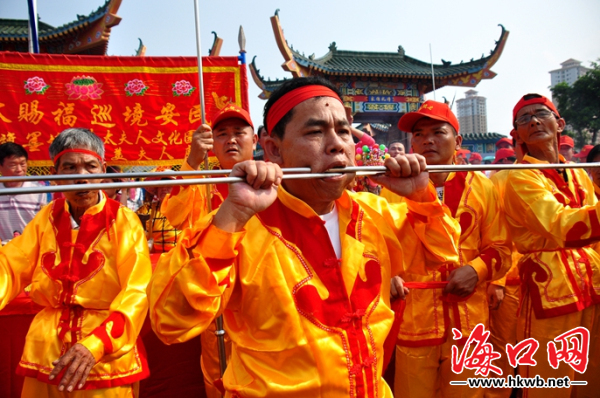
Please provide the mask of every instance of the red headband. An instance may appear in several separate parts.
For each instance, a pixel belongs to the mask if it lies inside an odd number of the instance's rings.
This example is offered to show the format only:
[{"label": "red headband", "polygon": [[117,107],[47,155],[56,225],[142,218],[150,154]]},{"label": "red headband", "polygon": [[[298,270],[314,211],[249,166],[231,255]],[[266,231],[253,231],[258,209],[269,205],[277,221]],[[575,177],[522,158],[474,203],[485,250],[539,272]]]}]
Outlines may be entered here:
[{"label": "red headband", "polygon": [[95,152],[89,150],[83,149],[65,149],[57,154],[53,159],[54,164],[56,164],[58,159],[63,155],[67,153],[82,153],[91,155],[95,157],[101,162],[104,160]]},{"label": "red headband", "polygon": [[269,110],[267,117],[268,134],[271,135],[273,129],[284,116],[292,109],[299,104],[309,99],[317,97],[330,97],[338,100],[343,106],[343,102],[337,93],[329,88],[321,85],[307,85],[293,90],[287,93],[274,103]]}]

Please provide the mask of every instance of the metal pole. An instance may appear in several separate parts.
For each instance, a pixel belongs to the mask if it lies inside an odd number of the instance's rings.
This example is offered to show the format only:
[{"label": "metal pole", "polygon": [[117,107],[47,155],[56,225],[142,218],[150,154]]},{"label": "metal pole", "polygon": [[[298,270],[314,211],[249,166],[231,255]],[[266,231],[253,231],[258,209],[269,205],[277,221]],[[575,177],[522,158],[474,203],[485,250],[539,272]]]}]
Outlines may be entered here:
[{"label": "metal pole", "polygon": [[429,44],[430,54],[431,72],[432,77],[433,89],[434,100],[436,100],[436,89],[435,80],[434,69],[433,65],[432,54],[431,43]]},{"label": "metal pole", "polygon": [[[95,179],[120,179],[157,177],[217,176],[230,174],[232,170],[228,169],[221,170],[174,171],[155,173],[142,172],[130,173],[106,173],[90,175],[86,174],[18,176],[0,177],[0,183],[6,183],[32,181],[49,181]],[[518,170],[592,168],[600,168],[600,161],[590,163],[542,164],[492,164],[470,165],[428,165],[426,171],[433,173],[441,173],[462,171],[513,170]],[[336,168],[325,171],[324,173],[345,173],[362,172],[385,173],[387,170],[385,166],[352,166],[343,168]],[[214,177],[209,179],[180,179],[169,185],[180,185],[213,184],[218,183]],[[307,167],[282,168],[284,175],[301,173],[306,174],[311,173],[311,169]],[[130,187],[149,186],[154,185],[144,185],[140,182],[130,182]],[[309,174],[317,178],[322,174]],[[202,181],[189,184],[189,181]],[[114,183],[118,185],[127,183]]]},{"label": "metal pole", "polygon": [[[196,41],[198,62],[198,78],[201,114],[202,123],[206,123],[205,106],[203,87],[202,55],[201,46],[201,40],[200,17],[198,0],[194,0],[196,37]],[[217,337],[220,368],[221,377],[223,377],[227,365],[226,360],[226,351],[224,337],[225,332],[223,328],[223,319],[221,314],[220,316],[216,318],[216,329],[215,333]],[[210,185],[206,184],[207,209],[209,213],[212,211],[211,194]],[[209,170],[208,153],[205,153],[204,164],[205,170]]]},{"label": "metal pole", "polygon": [[29,53],[39,53],[38,25],[37,10],[36,0],[28,0],[29,25]]}]

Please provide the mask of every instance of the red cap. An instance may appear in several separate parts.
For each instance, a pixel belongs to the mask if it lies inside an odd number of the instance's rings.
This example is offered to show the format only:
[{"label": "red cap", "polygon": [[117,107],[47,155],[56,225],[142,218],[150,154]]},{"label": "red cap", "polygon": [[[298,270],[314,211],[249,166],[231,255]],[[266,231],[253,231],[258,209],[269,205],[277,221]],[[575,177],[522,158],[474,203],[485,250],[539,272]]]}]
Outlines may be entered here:
[{"label": "red cap", "polygon": [[456,156],[458,156],[466,159],[466,156],[472,151],[465,149],[460,149],[456,151]]},{"label": "red cap", "polygon": [[495,146],[497,147],[502,143],[506,143],[511,146],[513,146],[513,140],[509,138],[505,137],[503,137],[496,142]]},{"label": "red cap", "polygon": [[505,148],[501,148],[496,151],[495,155],[495,159],[492,164],[495,164],[499,162],[499,161],[509,157],[516,157],[515,151],[512,149]]},{"label": "red cap", "polygon": [[415,112],[410,112],[403,115],[399,120],[398,127],[401,131],[408,132],[412,132],[414,125],[421,119],[425,117],[446,122],[453,126],[456,132],[459,133],[459,123],[456,117],[447,104],[438,102],[432,100],[428,100]]},{"label": "red cap", "polygon": [[559,146],[566,145],[572,147],[570,148],[574,148],[574,142],[572,138],[568,136],[564,135],[561,135],[560,139]]},{"label": "red cap", "polygon": [[214,115],[212,123],[213,130],[217,124],[224,120],[233,118],[240,119],[244,121],[254,129],[254,127],[251,119],[249,113],[245,110],[235,105],[230,103]]},{"label": "red cap", "polygon": [[587,156],[591,150],[594,146],[592,145],[584,145],[580,152],[574,155],[573,156],[573,157],[580,158],[587,158]]},{"label": "red cap", "polygon": [[[542,96],[538,94],[528,94],[523,96],[515,106],[513,110],[513,123],[516,119],[516,117],[519,110],[528,105],[535,104],[541,104],[546,106],[552,111],[559,117],[561,116],[558,111],[552,101],[546,97]],[[525,100],[525,96],[526,97],[531,95],[535,95],[540,97]]]},{"label": "red cap", "polygon": [[482,157],[482,155],[476,152],[473,152],[470,157],[469,159],[470,161],[475,160],[483,160]]}]

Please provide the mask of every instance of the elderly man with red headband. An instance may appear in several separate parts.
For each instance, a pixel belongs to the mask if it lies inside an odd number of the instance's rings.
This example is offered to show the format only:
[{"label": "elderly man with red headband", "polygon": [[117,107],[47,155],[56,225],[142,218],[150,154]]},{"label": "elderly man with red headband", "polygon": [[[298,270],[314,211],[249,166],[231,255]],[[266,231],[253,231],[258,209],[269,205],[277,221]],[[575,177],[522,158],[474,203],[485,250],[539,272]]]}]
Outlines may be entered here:
[{"label": "elderly man with red headband", "polygon": [[231,358],[223,379],[226,396],[267,397],[391,397],[392,393],[382,377],[384,341],[390,330],[393,318],[389,300],[391,276],[412,265],[415,273],[457,261],[458,227],[429,186],[424,159],[418,155],[399,155],[384,161],[389,173],[378,177],[376,182],[409,199],[404,204],[390,205],[383,199],[367,193],[353,193],[346,189],[354,177],[351,173],[308,179],[283,179],[282,167],[308,167],[317,174],[329,169],[354,165],[354,142],[339,93],[329,82],[313,77],[289,80],[272,94],[265,107],[265,125],[270,135],[265,141],[265,150],[272,163],[248,161],[236,164],[231,175],[243,178],[247,182],[230,185],[229,195],[218,210],[201,219],[184,233],[168,262],[159,262],[148,289],[153,329],[165,342],[179,342],[193,338],[205,330],[216,315],[223,313],[226,329],[233,342]]},{"label": "elderly man with red headband", "polygon": [[[581,386],[556,389],[529,389],[524,396],[533,397],[570,397],[572,393],[579,397],[597,397],[600,390],[600,346],[598,336],[600,324],[600,255],[590,246],[600,240],[600,205],[596,199],[592,182],[583,169],[511,170],[507,178],[504,202],[507,220],[512,239],[522,256],[519,265],[522,287],[522,298],[517,340],[535,339],[540,347],[532,358],[538,363],[534,366],[520,364],[519,370],[522,377],[563,378],[586,381],[589,385]],[[520,99],[513,109],[514,137],[524,153],[523,164],[565,163],[566,159],[559,153],[560,136],[566,124],[552,102],[547,98],[537,94],[527,94]],[[588,368],[584,373],[567,357],[559,355],[561,347],[559,336],[580,326],[589,330],[589,359],[581,358],[580,366]],[[557,356],[549,347],[550,343],[556,344]],[[584,342],[583,352],[588,348]]]},{"label": "elderly man with red headband", "polygon": [[[440,199],[448,208],[461,227],[458,264],[449,264],[425,275],[405,272],[394,278],[393,285],[403,281],[420,284],[425,289],[412,289],[406,300],[406,305],[397,337],[395,391],[396,396],[417,398],[466,396],[470,397],[483,396],[483,389],[472,389],[467,386],[450,385],[450,381],[461,381],[474,376],[475,371],[466,369],[460,374],[455,374],[450,367],[452,347],[457,345],[462,350],[466,341],[477,324],[487,325],[489,320],[487,290],[488,283],[503,276],[510,266],[510,253],[505,222],[492,184],[482,172],[452,172],[430,174],[431,183],[437,191]],[[453,165],[462,143],[458,120],[447,104],[428,100],[417,111],[404,114],[397,125],[400,130],[412,133],[412,151],[426,158],[428,165]],[[389,202],[400,203],[406,200],[386,189],[382,194]],[[459,330],[462,335],[459,341],[453,339],[452,328]],[[440,287],[440,281],[447,283],[445,287]]]},{"label": "elderly man with red headband", "polygon": [[65,198],[55,200],[40,211],[19,236],[0,249],[0,309],[31,284],[31,296],[34,302],[44,307],[32,321],[17,373],[25,377],[22,398],[70,396],[70,391],[78,397],[137,397],[138,381],[149,375],[144,349],[138,338],[148,307],[145,290],[152,273],[146,238],[136,215],[98,190],[86,190],[87,184],[101,183],[92,175],[105,172],[104,147],[101,139],[87,129],[71,128],[59,134],[49,148],[54,174],[89,174],[89,179],[61,180],[57,184],[80,184],[81,191],[64,192]]}]

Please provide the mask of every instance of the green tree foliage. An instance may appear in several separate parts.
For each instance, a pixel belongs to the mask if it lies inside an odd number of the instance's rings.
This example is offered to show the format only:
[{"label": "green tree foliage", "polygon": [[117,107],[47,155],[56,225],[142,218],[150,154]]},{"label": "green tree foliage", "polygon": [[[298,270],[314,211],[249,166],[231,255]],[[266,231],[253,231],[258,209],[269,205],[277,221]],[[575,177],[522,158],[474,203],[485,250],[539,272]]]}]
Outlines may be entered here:
[{"label": "green tree foliage", "polygon": [[583,76],[582,76],[571,86],[565,83],[557,84],[552,90],[553,98],[557,103],[558,111],[568,124],[574,130],[577,147],[580,147],[586,144],[591,144],[595,145],[600,127],[600,64],[593,61],[591,70]]}]

